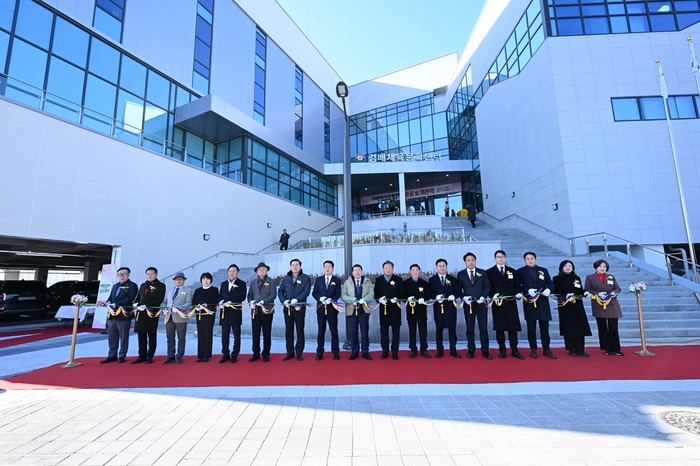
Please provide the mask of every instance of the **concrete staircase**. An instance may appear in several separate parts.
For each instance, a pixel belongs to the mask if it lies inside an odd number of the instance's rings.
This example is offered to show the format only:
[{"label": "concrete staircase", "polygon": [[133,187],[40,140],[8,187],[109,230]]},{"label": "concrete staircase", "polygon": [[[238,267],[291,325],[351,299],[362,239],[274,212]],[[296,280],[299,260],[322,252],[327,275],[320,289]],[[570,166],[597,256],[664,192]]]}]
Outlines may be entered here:
[{"label": "concrete staircase", "polygon": [[[517,229],[497,229],[477,221],[477,227],[473,229],[465,218],[443,218],[443,227],[465,227],[472,236],[479,241],[498,240],[508,255],[508,264],[516,268],[524,266],[523,254],[530,250],[537,254],[539,265],[547,268],[552,276],[556,276],[561,260],[569,259],[575,264],[577,274],[583,278],[594,271],[593,264],[596,260],[603,258],[610,263],[610,273],[614,274],[624,293],[631,283],[641,281],[647,283],[647,291],[642,293],[642,304],[647,341],[652,343],[675,342],[686,342],[700,339],[700,307],[691,290],[681,286],[668,284],[668,280],[635,267],[631,268],[626,262],[598,253],[591,256],[581,256],[571,257],[569,251],[559,251],[539,240]],[[640,341],[639,323],[635,296],[629,293],[618,296],[624,316],[619,322],[620,335],[623,343],[633,344]],[[553,307],[553,321],[549,332],[556,344],[563,344],[563,339],[559,336],[558,315]],[[589,315],[589,321],[593,335],[588,341],[591,346],[597,339],[597,326],[590,310],[590,301],[586,300],[585,306]],[[478,258],[478,267],[487,268],[493,264],[493,257]],[[520,340],[526,343],[526,334],[523,330],[519,336]]]}]

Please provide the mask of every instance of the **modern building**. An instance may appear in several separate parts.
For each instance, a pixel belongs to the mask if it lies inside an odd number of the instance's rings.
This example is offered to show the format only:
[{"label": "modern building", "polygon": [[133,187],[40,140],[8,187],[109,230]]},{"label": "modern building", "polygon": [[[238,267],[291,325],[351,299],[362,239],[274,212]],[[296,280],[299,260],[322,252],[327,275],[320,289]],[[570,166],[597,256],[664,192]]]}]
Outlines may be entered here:
[{"label": "modern building", "polygon": [[[1,178],[0,269],[37,268],[42,279],[55,267],[83,268],[93,278],[102,263],[114,261],[139,270],[155,264],[166,275],[195,264],[218,269],[231,258],[255,254],[275,243],[284,227],[295,237],[338,230],[344,205],[342,181],[345,117],[334,87],[342,79],[274,0],[0,0],[0,174]],[[488,0],[461,56],[453,53],[351,87],[348,101],[353,215],[356,220],[382,212],[387,203],[401,211],[421,210],[442,216],[445,203],[457,211],[464,205],[475,203],[489,222],[512,221],[536,235],[555,235],[565,240],[600,231],[658,249],[687,242],[655,59],[661,60],[668,88],[672,131],[693,237],[700,237],[699,96],[691,66],[688,37],[700,35],[698,0]]]}]

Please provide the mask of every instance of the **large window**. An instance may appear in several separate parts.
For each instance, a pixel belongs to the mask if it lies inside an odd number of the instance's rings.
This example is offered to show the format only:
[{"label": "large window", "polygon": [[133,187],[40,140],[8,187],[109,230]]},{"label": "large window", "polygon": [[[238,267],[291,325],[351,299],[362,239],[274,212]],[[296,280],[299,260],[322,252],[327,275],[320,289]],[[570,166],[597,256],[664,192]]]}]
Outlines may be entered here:
[{"label": "large window", "polygon": [[265,92],[266,70],[266,58],[267,36],[257,27],[255,41],[255,65],[254,88],[254,101],[253,116],[255,120],[264,125],[265,123]]},{"label": "large window", "polygon": [[547,0],[547,14],[549,21],[550,35],[555,36],[585,35],[672,31],[682,30],[700,21],[700,6],[698,0],[606,0]]},{"label": "large window", "polygon": [[299,67],[295,67],[295,144],[298,148],[303,149],[303,75],[303,71],[300,70]]},{"label": "large window", "polygon": [[93,26],[98,30],[115,41],[121,43],[122,39],[125,2],[127,0],[96,0],[95,5],[93,22]]},{"label": "large window", "polygon": [[331,143],[330,120],[330,98],[324,94],[324,157],[325,161],[330,162],[331,158]]},{"label": "large window", "polygon": [[192,86],[197,90],[203,94],[209,94],[209,86],[211,62],[211,54],[213,30],[213,0],[199,0],[197,4],[197,10],[195,36],[194,51],[194,58]]},{"label": "large window", "polygon": [[[664,106],[663,97],[660,96],[656,97],[635,97],[611,98],[614,120],[617,121],[665,120],[666,116]],[[697,95],[681,95],[679,96],[669,96],[668,101],[669,113],[670,119],[696,119],[700,114],[700,97]]]}]

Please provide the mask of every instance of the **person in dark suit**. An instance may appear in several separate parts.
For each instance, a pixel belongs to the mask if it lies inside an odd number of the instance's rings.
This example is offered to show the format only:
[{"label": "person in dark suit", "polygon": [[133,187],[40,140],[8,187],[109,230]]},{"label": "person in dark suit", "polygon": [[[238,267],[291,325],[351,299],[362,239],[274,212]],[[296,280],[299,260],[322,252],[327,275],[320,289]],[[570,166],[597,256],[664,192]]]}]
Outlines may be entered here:
[{"label": "person in dark suit", "polygon": [[339,312],[330,303],[339,301],[341,294],[342,285],[339,277],[333,275],[334,269],[334,265],[333,261],[327,260],[323,263],[324,274],[316,278],[312,293],[313,298],[317,301],[317,308],[316,308],[318,327],[317,339],[316,360],[322,360],[324,352],[326,324],[331,332],[331,349],[334,360],[340,360],[339,353],[338,316]]},{"label": "person in dark suit", "polygon": [[374,288],[374,296],[380,304],[379,310],[380,332],[380,338],[382,350],[381,358],[384,359],[388,357],[389,349],[389,329],[391,328],[392,335],[391,340],[391,345],[392,359],[397,361],[399,345],[402,307],[400,300],[405,299],[403,284],[403,280],[398,276],[393,274],[394,266],[392,262],[387,260],[382,264],[383,272],[375,281]]},{"label": "person in dark suit", "polygon": [[464,314],[467,328],[466,332],[468,343],[467,359],[473,358],[475,351],[475,321],[478,321],[480,337],[480,347],[483,357],[489,360],[493,359],[489,352],[488,323],[488,312],[485,299],[490,295],[491,286],[485,270],[476,268],[476,255],[468,251],[463,257],[466,268],[458,273],[457,281],[461,290],[459,296],[463,297]]},{"label": "person in dark suit", "polygon": [[450,355],[456,358],[461,358],[456,348],[457,340],[456,330],[457,318],[457,310],[455,300],[459,293],[459,286],[456,278],[447,274],[448,264],[445,259],[440,258],[436,262],[437,274],[433,275],[428,281],[432,294],[432,299],[437,300],[433,305],[433,310],[436,329],[436,347],[437,349],[436,358],[443,357],[444,348],[443,343],[444,329],[448,329],[448,335],[450,351]]},{"label": "person in dark suit", "polygon": [[496,333],[496,337],[499,348],[499,358],[504,359],[506,355],[505,332],[508,332],[508,338],[512,356],[521,360],[525,359],[518,350],[518,332],[521,331],[521,326],[516,299],[522,298],[520,280],[516,270],[506,265],[506,253],[502,250],[497,250],[494,255],[496,265],[485,271],[491,284],[490,296],[493,300],[492,311],[493,327]]},{"label": "person in dark suit", "polygon": [[[240,340],[242,320],[242,313],[243,305],[246,299],[247,290],[247,286],[246,282],[238,278],[239,268],[236,264],[231,264],[227,271],[228,279],[220,284],[219,297],[225,303],[231,303],[221,308],[219,321],[222,328],[221,338],[222,348],[222,356],[218,363],[224,363],[228,361],[235,363],[240,352]],[[229,351],[230,336],[232,332],[234,338],[232,351]]]},{"label": "person in dark suit", "polygon": [[97,303],[100,307],[110,303],[114,309],[114,311],[109,310],[107,319],[108,339],[108,354],[106,359],[99,362],[103,364],[116,361],[120,363],[125,363],[129,344],[129,333],[131,322],[134,316],[132,305],[138,294],[138,286],[129,279],[130,271],[129,267],[120,267],[117,272],[118,282],[114,284],[106,302],[101,302]]},{"label": "person in dark suit", "polygon": [[288,248],[288,244],[290,237],[286,229],[283,229],[283,233],[281,235],[279,240],[280,250],[287,250]]},{"label": "person in dark suit", "polygon": [[623,356],[620,345],[618,325],[618,321],[622,316],[621,308],[616,296],[621,290],[614,276],[608,273],[609,265],[606,260],[598,260],[594,263],[595,273],[586,277],[584,288],[594,298],[591,304],[593,315],[596,319],[601,350],[605,351],[607,355]]},{"label": "person in dark suit", "polygon": [[552,319],[550,306],[548,298],[554,286],[547,269],[536,265],[537,259],[535,252],[526,252],[524,256],[525,266],[517,270],[521,283],[521,292],[524,296],[523,308],[528,330],[528,337],[531,358],[537,358],[537,342],[536,329],[539,321],[541,341],[544,355],[552,359],[557,359],[556,355],[551,351],[550,346],[549,323]]},{"label": "person in dark suit", "polygon": [[197,340],[198,345],[196,362],[207,362],[212,357],[213,337],[213,330],[216,318],[216,309],[219,302],[219,291],[216,287],[212,287],[213,276],[208,272],[204,272],[200,277],[200,282],[202,286],[196,289],[193,294],[192,303],[196,310]]},{"label": "person in dark suit", "polygon": [[416,330],[418,330],[420,341],[420,352],[423,357],[428,358],[432,358],[428,352],[427,333],[427,306],[426,301],[432,299],[432,293],[429,283],[421,277],[421,270],[419,264],[412,264],[410,267],[410,277],[403,282],[405,293],[407,297],[406,310],[406,318],[409,329],[409,345],[410,351],[409,358],[413,358],[417,355],[416,334]]},{"label": "person in dark suit", "polygon": [[372,281],[363,277],[363,269],[361,265],[355,264],[352,269],[352,277],[348,277],[343,285],[341,293],[341,298],[346,304],[345,312],[348,317],[348,323],[350,327],[351,339],[351,354],[349,359],[353,360],[358,358],[358,354],[361,348],[363,358],[367,360],[373,359],[369,353],[369,318],[372,311],[365,305],[373,296],[374,291]]},{"label": "person in dark suit", "polygon": [[260,335],[262,330],[263,338],[262,358],[264,362],[269,362],[271,345],[271,331],[274,314],[274,302],[276,295],[276,287],[274,282],[268,275],[270,267],[261,261],[254,270],[258,276],[250,282],[248,288],[248,298],[251,309],[252,329],[252,348],[253,354],[249,359],[249,363],[260,359],[261,350],[260,345]]},{"label": "person in dark suit", "polygon": [[162,305],[165,299],[166,285],[157,279],[158,272],[155,267],[150,267],[146,269],[146,281],[140,286],[137,299],[139,307],[144,305],[146,309],[136,310],[136,318],[134,329],[138,336],[138,341],[139,347],[138,358],[131,363],[136,364],[145,361],[149,364],[153,362],[153,358],[155,353],[157,342],[157,333],[160,311],[158,308]]},{"label": "person in dark suit", "polygon": [[[305,336],[304,331],[305,327],[306,305],[305,303],[310,293],[311,289],[310,277],[303,273],[301,260],[297,259],[291,259],[290,264],[291,270],[283,277],[278,290],[278,296],[280,301],[284,306],[285,332],[286,347],[287,353],[283,360],[284,361],[294,358],[295,353],[298,361],[303,361],[303,351],[305,347]],[[297,338],[296,345],[294,343],[294,331],[296,327]]]},{"label": "person in dark suit", "polygon": [[576,274],[573,262],[565,260],[560,263],[558,275],[553,278],[554,287],[557,297],[560,334],[564,338],[566,350],[569,351],[569,355],[574,357],[578,356],[589,357],[589,355],[585,350],[585,337],[592,335],[583,302],[584,289],[580,277]]}]

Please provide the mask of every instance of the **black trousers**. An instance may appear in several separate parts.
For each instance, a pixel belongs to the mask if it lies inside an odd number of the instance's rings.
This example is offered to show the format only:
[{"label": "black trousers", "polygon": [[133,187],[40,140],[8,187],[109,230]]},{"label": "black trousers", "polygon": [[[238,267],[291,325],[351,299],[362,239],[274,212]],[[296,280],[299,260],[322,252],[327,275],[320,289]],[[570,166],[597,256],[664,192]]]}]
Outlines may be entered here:
[{"label": "black trousers", "polygon": [[618,318],[596,318],[600,343],[600,348],[607,352],[620,352],[620,344],[618,328]]},{"label": "black trousers", "polygon": [[527,325],[528,339],[529,345],[531,350],[537,350],[537,341],[536,330],[537,324],[539,321],[540,330],[540,334],[542,345],[543,350],[549,350],[550,348],[549,321],[545,320],[527,320]]},{"label": "black trousers", "polygon": [[[439,354],[444,352],[443,338],[443,334],[445,329],[438,327],[436,330],[436,348]],[[456,351],[457,338],[456,329],[454,328],[448,328],[448,339],[449,343],[450,351]]]},{"label": "black trousers", "polygon": [[570,352],[575,352],[576,354],[580,354],[584,352],[585,344],[585,337],[564,337],[565,345],[566,350]]},{"label": "black trousers", "polygon": [[212,357],[213,337],[213,330],[215,322],[215,315],[202,315],[196,317],[197,333],[197,359],[209,359]]},{"label": "black trousers", "polygon": [[[509,344],[512,351],[517,351],[518,341],[518,333],[515,331],[509,331],[508,336]],[[496,331],[496,337],[500,352],[506,352],[505,337],[505,331]]]},{"label": "black trousers", "polygon": [[[394,356],[398,354],[400,334],[400,325],[380,325],[380,341],[383,354],[384,353],[388,353],[390,346],[391,346],[391,351]],[[390,327],[392,336],[391,339],[391,345],[389,343],[389,331]]]},{"label": "black trousers", "polygon": [[331,350],[334,355],[339,355],[338,317],[339,313],[331,306],[328,306],[327,313],[322,309],[317,312],[318,331],[317,338],[317,354],[323,354],[325,350],[325,340],[326,324],[331,332]]},{"label": "black trousers", "polygon": [[254,356],[259,356],[261,353],[260,340],[261,329],[263,336],[263,343],[262,356],[269,356],[271,345],[271,331],[274,314],[265,314],[259,311],[252,320],[252,332],[253,336],[252,349]]},{"label": "black trousers", "polygon": [[[227,357],[229,354],[233,357],[237,357],[240,352],[241,325],[236,325],[222,324],[222,332],[221,336],[222,348],[222,354]],[[230,336],[233,333],[233,350],[229,352]]]},{"label": "black trousers", "polygon": [[365,354],[369,354],[369,317],[371,316],[363,311],[360,311],[349,316],[347,321],[349,325],[351,336],[351,349],[353,354],[357,354],[361,350]]},{"label": "black trousers", "polygon": [[[285,335],[287,355],[292,355],[296,354],[298,356],[302,355],[305,347],[305,333],[304,335],[306,309],[303,309],[298,311],[293,308],[295,307],[284,307],[285,331]],[[294,332],[296,328],[297,338],[295,346],[294,342]]]},{"label": "black trousers", "polygon": [[157,335],[156,331],[151,333],[138,333],[138,344],[139,348],[138,353],[138,357],[142,359],[153,359],[156,350],[157,340]]},{"label": "black trousers", "polygon": [[409,348],[413,351],[417,351],[416,340],[416,330],[418,330],[420,341],[420,351],[422,352],[428,350],[427,337],[427,320],[408,320],[409,334]]},{"label": "black trousers", "polygon": [[474,352],[476,348],[475,343],[475,319],[478,323],[480,339],[480,348],[483,354],[484,353],[488,352],[489,347],[488,328],[488,312],[486,306],[480,305],[475,303],[471,306],[472,311],[471,315],[467,306],[465,305],[464,313],[466,324],[466,333],[468,344],[468,352]]}]

